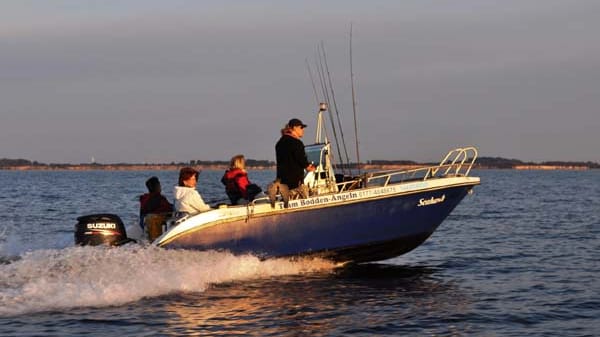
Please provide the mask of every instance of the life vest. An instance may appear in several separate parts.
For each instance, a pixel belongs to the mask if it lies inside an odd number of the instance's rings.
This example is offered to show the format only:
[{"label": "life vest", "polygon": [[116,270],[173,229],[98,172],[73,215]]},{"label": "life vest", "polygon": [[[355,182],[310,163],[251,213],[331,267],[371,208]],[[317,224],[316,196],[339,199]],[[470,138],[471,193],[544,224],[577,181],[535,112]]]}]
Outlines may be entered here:
[{"label": "life vest", "polygon": [[225,186],[226,193],[232,203],[232,204],[236,204],[240,198],[248,199],[247,191],[247,187],[249,183],[247,176],[247,173],[239,169],[228,169],[222,177],[221,181]]},{"label": "life vest", "polygon": [[150,213],[163,213],[172,212],[173,208],[171,202],[170,204],[165,197],[159,193],[147,193],[140,196],[140,215],[143,216]]}]

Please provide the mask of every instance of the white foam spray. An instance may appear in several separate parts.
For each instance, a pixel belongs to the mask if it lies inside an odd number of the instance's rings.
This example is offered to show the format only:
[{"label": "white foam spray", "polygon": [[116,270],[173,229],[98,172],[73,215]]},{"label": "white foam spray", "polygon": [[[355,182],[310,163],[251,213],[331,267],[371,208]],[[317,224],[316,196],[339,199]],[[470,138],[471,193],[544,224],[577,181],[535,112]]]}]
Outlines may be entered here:
[{"label": "white foam spray", "polygon": [[18,257],[19,253],[23,251],[24,244],[21,241],[17,236],[11,234],[8,227],[4,226],[0,226],[0,262]]},{"label": "white foam spray", "polygon": [[41,250],[25,253],[20,259],[7,264],[0,265],[0,316],[9,316],[32,312],[55,310],[62,310],[75,307],[97,307],[123,304],[145,298],[180,292],[203,292],[212,284],[231,281],[271,276],[296,274],[333,269],[334,265],[327,261],[316,259],[300,259],[292,262],[286,259],[278,259],[262,261],[253,255],[235,256],[226,252],[209,251],[205,252],[174,250],[167,250],[150,246],[131,245],[117,248],[103,247],[75,247],[51,250]]}]

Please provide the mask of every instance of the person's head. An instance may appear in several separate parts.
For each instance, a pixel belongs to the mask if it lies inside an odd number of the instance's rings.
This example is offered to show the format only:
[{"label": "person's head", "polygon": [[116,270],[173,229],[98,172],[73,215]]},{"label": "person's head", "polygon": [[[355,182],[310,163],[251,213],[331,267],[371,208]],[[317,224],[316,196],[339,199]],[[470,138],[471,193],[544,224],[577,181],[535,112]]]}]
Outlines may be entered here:
[{"label": "person's head", "polygon": [[286,135],[284,134],[289,134],[291,133],[291,129],[289,128],[288,124],[285,124],[281,130],[280,129],[281,136]]},{"label": "person's head", "polygon": [[181,169],[180,170],[179,175],[178,186],[187,187],[195,187],[196,185],[199,172],[193,168],[191,167],[185,167]]},{"label": "person's head", "polygon": [[305,124],[300,120],[296,118],[291,118],[293,119],[290,119],[287,125],[292,134],[299,138],[303,137],[304,133],[304,129],[308,126]]},{"label": "person's head", "polygon": [[232,157],[230,161],[230,168],[233,169],[238,169],[245,170],[245,158],[243,155],[239,154]]},{"label": "person's head", "polygon": [[145,184],[147,188],[150,193],[157,192],[161,193],[161,185],[159,180],[155,175],[147,180]]}]

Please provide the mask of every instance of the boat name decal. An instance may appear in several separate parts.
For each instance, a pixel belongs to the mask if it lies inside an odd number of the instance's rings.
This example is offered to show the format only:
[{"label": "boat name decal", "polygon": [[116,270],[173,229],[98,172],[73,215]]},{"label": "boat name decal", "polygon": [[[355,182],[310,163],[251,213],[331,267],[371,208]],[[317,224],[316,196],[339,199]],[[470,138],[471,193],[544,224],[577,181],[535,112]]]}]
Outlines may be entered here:
[{"label": "boat name decal", "polygon": [[431,205],[439,203],[444,202],[445,198],[445,194],[440,197],[437,198],[433,197],[427,199],[425,198],[421,198],[418,203],[417,205],[418,207]]},{"label": "boat name decal", "polygon": [[307,199],[302,199],[289,203],[293,206],[300,206],[315,205],[332,202],[340,201],[344,201],[354,199],[359,197],[359,194],[355,192],[350,193],[342,194],[327,196],[321,196],[313,198]]},{"label": "boat name decal", "polygon": [[[293,208],[313,205],[317,205],[336,202],[342,202],[350,200],[359,199],[403,192],[408,190],[412,190],[427,187],[427,184],[423,182],[417,182],[417,183],[395,186],[388,186],[364,190],[346,192],[338,194],[312,197],[307,199],[294,200],[289,202],[289,207]],[[418,206],[423,206],[442,202],[446,199],[444,194],[441,198],[423,199],[420,200]]]},{"label": "boat name decal", "polygon": [[294,207],[300,207],[312,205],[327,204],[325,203],[345,201],[364,198],[373,196],[377,196],[385,194],[395,193],[401,191],[395,186],[388,186],[369,190],[359,191],[355,191],[332,195],[320,196],[304,199],[290,201],[289,206],[293,208]]},{"label": "boat name decal", "polygon": [[87,225],[87,229],[116,229],[116,224],[114,223],[88,223]]}]

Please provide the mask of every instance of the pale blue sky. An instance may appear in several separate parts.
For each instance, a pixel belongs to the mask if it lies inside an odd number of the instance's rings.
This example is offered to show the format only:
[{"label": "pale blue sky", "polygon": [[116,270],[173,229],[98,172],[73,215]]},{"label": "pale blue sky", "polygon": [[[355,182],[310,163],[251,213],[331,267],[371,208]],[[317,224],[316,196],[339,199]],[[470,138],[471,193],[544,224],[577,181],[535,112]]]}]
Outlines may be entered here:
[{"label": "pale blue sky", "polygon": [[477,145],[481,156],[498,156],[528,160],[600,161],[600,42],[600,2],[551,0],[379,1],[251,1],[58,0],[46,1],[2,0],[0,6],[0,158],[22,158],[44,162],[85,163],[93,157],[99,162],[160,162],[227,159],[240,152],[250,158],[274,160],[274,145],[282,125],[294,116],[309,124],[304,143],[313,141],[316,104],[304,59],[313,61],[317,44],[324,41],[351,156],[355,156],[348,58],[349,23],[353,23],[353,61],[357,93],[361,159],[400,159],[435,162],[451,147]]}]

